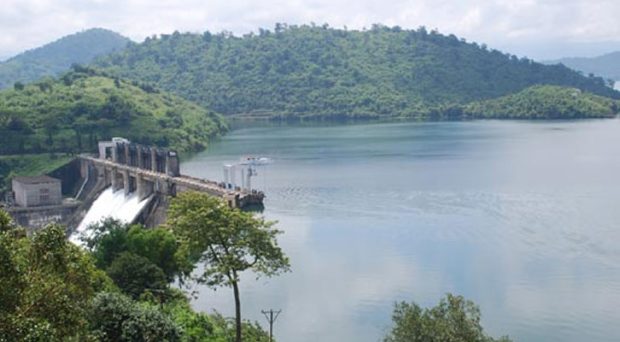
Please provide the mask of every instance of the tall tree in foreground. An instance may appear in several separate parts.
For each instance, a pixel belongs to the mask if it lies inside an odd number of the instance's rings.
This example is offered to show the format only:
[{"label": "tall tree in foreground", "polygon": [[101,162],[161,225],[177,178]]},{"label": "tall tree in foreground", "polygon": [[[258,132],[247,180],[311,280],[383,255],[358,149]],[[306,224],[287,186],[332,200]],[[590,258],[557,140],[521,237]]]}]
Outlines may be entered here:
[{"label": "tall tree in foreground", "polygon": [[231,209],[225,202],[202,193],[188,192],[181,194],[172,201],[168,214],[168,225],[180,239],[189,254],[196,262],[201,261],[205,263],[204,272],[198,281],[210,287],[232,287],[234,292],[236,321],[236,342],[241,342],[241,309],[239,287],[240,273],[247,270],[254,272],[257,276],[273,276],[290,269],[289,261],[277,244],[276,236],[281,232],[273,228],[274,222],[269,222],[237,209]]},{"label": "tall tree in foreground", "polygon": [[485,334],[480,323],[481,316],[479,308],[473,302],[466,300],[461,296],[447,294],[436,307],[423,309],[414,303],[396,303],[392,317],[394,325],[390,333],[385,337],[384,342],[511,342],[507,336],[496,340]]}]

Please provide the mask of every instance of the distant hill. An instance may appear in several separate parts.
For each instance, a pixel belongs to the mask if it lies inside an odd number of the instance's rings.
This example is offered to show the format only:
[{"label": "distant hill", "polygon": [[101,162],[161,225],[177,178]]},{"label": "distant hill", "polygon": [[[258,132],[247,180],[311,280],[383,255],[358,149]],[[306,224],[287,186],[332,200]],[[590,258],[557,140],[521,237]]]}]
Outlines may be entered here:
[{"label": "distant hill", "polygon": [[0,92],[0,155],[34,153],[95,151],[98,140],[121,136],[137,142],[171,147],[180,151],[195,151],[204,149],[212,138],[226,131],[226,125],[222,117],[202,107],[168,93],[158,91],[149,85],[112,78],[88,68],[76,67],[74,71],[64,74],[61,78],[53,80],[49,79],[23,86],[14,87]]},{"label": "distant hill", "polygon": [[278,23],[274,31],[262,30],[258,33],[237,37],[228,33],[212,34],[208,32],[201,34],[177,33],[148,39],[140,44],[132,44],[125,50],[98,59],[95,64],[113,74],[132,79],[147,81],[226,115],[301,117],[315,116],[346,117],[425,116],[436,106],[466,103],[508,95],[537,84],[549,84],[576,88],[603,96],[618,98],[620,94],[607,86],[602,78],[586,77],[564,66],[549,66],[487,48],[484,44],[469,43],[452,35],[445,35],[423,28],[412,30],[376,25],[364,32],[313,26],[289,26]]},{"label": "distant hill", "polygon": [[516,93],[494,99],[475,102],[463,106],[463,117],[472,118],[541,119],[568,119],[591,118],[610,118],[615,116],[620,109],[620,101],[584,92],[578,89],[554,86],[533,86]]},{"label": "distant hill", "polygon": [[46,76],[54,76],[67,71],[72,64],[86,64],[91,62],[95,57],[121,50],[131,41],[117,33],[105,29],[95,28],[70,35],[38,48],[24,52],[0,64],[0,89],[13,86],[17,82],[30,82]]},{"label": "distant hill", "polygon": [[620,81],[620,51],[609,53],[601,56],[589,58],[565,58],[558,60],[544,62],[547,64],[554,64],[561,63],[571,68],[582,72],[585,74],[592,74],[616,81]]}]

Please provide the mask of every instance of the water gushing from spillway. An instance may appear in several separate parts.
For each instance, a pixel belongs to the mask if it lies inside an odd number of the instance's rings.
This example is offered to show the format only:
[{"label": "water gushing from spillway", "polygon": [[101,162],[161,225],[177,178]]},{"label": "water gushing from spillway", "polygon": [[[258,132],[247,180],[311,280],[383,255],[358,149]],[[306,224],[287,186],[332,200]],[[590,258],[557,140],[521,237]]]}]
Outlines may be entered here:
[{"label": "water gushing from spillway", "polygon": [[87,227],[100,221],[107,218],[112,218],[120,221],[124,223],[129,223],[134,221],[149,201],[150,197],[141,201],[136,193],[132,193],[126,196],[123,190],[115,191],[111,188],[106,188],[94,202],[81,222],[69,239],[76,244],[81,244],[80,237],[85,231]]}]

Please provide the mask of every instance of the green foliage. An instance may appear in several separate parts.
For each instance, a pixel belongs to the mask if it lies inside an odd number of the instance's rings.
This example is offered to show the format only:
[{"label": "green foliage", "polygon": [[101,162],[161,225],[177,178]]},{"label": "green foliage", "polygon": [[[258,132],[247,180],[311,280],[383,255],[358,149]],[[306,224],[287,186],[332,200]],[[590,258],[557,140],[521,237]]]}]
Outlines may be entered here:
[{"label": "green foliage", "polygon": [[89,306],[88,313],[90,328],[99,341],[119,342],[124,341],[130,342],[137,341],[181,341],[181,332],[178,326],[166,315],[154,308],[145,304],[140,304],[120,294],[102,292],[97,295]]},{"label": "green foliage", "polygon": [[2,210],[0,210],[0,233],[8,232],[9,231],[13,229],[14,229],[14,225],[13,220],[10,215],[6,212]]},{"label": "green foliage", "polygon": [[66,71],[73,63],[84,64],[89,63],[96,57],[126,48],[130,40],[112,31],[96,28],[73,34],[33,50],[27,51],[4,62],[0,63],[0,89],[8,87],[19,81],[28,82],[40,79],[45,76],[53,76]]},{"label": "green foliage", "polygon": [[[235,333],[233,324],[218,314],[210,315],[193,311],[186,296],[180,290],[168,289],[164,272],[146,257],[131,253],[124,249],[110,251],[113,257],[101,259],[110,261],[108,271],[119,285],[136,298],[140,295],[138,301],[122,295],[102,270],[96,268],[93,259],[80,248],[66,241],[65,228],[57,226],[50,226],[27,238],[24,230],[15,226],[7,213],[0,209],[0,308],[0,341],[148,341],[229,342]],[[144,248],[143,244],[153,243],[154,249],[166,246],[169,236],[161,233],[139,235],[132,229],[143,229],[137,226],[127,227],[113,221],[106,221],[103,228],[96,232],[91,242],[101,244],[121,241],[123,246],[135,244]],[[257,323],[243,322],[242,327],[248,341],[267,341],[267,335]],[[106,240],[105,229],[123,232],[126,238]],[[153,253],[158,258],[162,257],[160,253]],[[143,279],[151,279],[144,284]],[[162,301],[162,293],[167,299]]]},{"label": "green foliage", "polygon": [[271,276],[290,270],[289,261],[277,244],[276,237],[280,232],[272,228],[274,223],[230,207],[220,199],[202,193],[192,192],[185,192],[174,198],[169,208],[167,224],[185,247],[193,260],[205,262],[203,273],[198,281],[214,288],[224,286],[233,288],[235,298],[236,324],[236,341],[241,342],[242,327],[239,286],[239,273],[250,269],[258,276]]},{"label": "green foliage", "polygon": [[113,219],[107,219],[88,228],[89,234],[85,241],[86,245],[92,252],[98,266],[104,269],[108,268],[121,253],[127,252],[144,257],[163,271],[168,282],[172,281],[176,276],[190,271],[188,261],[181,251],[176,239],[172,232],[164,228],[146,229],[139,225],[128,225]]},{"label": "green foliage", "polygon": [[144,257],[157,266],[162,270],[166,277],[168,282],[172,282],[176,276],[185,271],[188,267],[187,262],[179,250],[179,246],[174,235],[168,230],[163,228],[145,229],[139,226],[132,226],[127,233],[127,250]]},{"label": "green foliage", "polygon": [[168,286],[164,272],[161,269],[146,258],[129,252],[123,252],[114,259],[110,266],[106,269],[106,273],[123,292],[134,299],[138,299],[145,291],[153,292],[158,294],[164,292]]},{"label": "green foliage", "polygon": [[166,93],[162,93],[147,85],[136,82],[128,82],[112,78],[88,68],[74,66],[74,70],[66,74],[59,80],[45,80],[27,86],[22,90],[5,90],[0,93],[0,154],[10,154],[95,151],[98,140],[109,139],[114,136],[122,136],[139,143],[167,146],[182,152],[204,149],[211,139],[226,130],[226,125],[220,116],[199,106]]},{"label": "green foliage", "polygon": [[212,34],[208,32],[203,34],[177,33],[148,39],[143,43],[133,45],[122,51],[99,59],[96,64],[115,75],[149,82],[227,115],[346,118],[351,117],[424,116],[436,105],[460,104],[507,95],[536,84],[550,84],[574,87],[600,95],[619,98],[620,94],[607,87],[603,79],[585,77],[561,65],[548,66],[494,50],[447,35],[425,29],[411,30],[374,25],[371,30],[357,31],[333,29],[326,26],[291,26],[277,23],[275,31],[264,30],[238,38],[228,33]]},{"label": "green foliage", "polygon": [[177,275],[190,272],[193,266],[180,249],[175,237],[170,231],[163,228],[146,229],[139,225],[128,225],[112,219],[108,219],[89,227],[85,242],[87,247],[92,253],[96,261],[97,266],[104,269],[117,286],[125,293],[135,299],[148,292],[154,293],[154,296],[162,300],[167,296],[168,284],[174,280]]},{"label": "green foliage", "polygon": [[[256,322],[252,322],[244,321],[242,324],[242,333],[244,341],[261,342],[270,342],[268,333]],[[224,341],[234,341],[236,332],[235,322],[229,319],[228,319],[217,313],[211,316],[215,324],[223,330]]]},{"label": "green foliage", "polygon": [[169,209],[167,224],[181,241],[188,249],[191,257],[196,261],[206,262],[202,281],[209,286],[231,286],[233,282],[239,282],[238,273],[247,270],[251,270],[258,275],[272,276],[289,270],[289,261],[277,244],[276,237],[281,232],[273,228],[274,222],[268,222],[249,213],[230,208],[226,203],[218,198],[203,193],[191,192],[183,192],[173,199]]},{"label": "green foliage", "polygon": [[0,232],[0,313],[0,340],[13,341],[58,341],[79,337],[86,338],[88,334],[85,308],[95,292],[111,286],[102,271],[96,269],[93,261],[77,247],[66,241],[64,228],[57,226],[50,226],[28,238],[16,228]]},{"label": "green foliage", "polygon": [[[226,342],[233,341],[235,337],[236,329],[234,320],[228,319],[218,313],[208,314],[196,312],[192,310],[186,297],[179,295],[175,299],[167,302],[163,310],[171,315],[183,332],[182,337],[182,341],[187,342]],[[259,324],[255,322],[243,321],[242,326],[244,341],[268,342],[269,338],[268,333],[261,328]]]},{"label": "green foliage", "polygon": [[466,300],[462,297],[447,294],[436,307],[428,309],[420,308],[417,304],[402,302],[395,305],[392,318],[394,325],[391,331],[385,338],[384,342],[491,342],[495,341],[502,342],[511,342],[507,336],[496,340],[486,335],[480,323],[480,310],[473,302]]},{"label": "green foliage", "polygon": [[620,102],[615,100],[580,91],[579,89],[554,86],[532,86],[520,92],[495,99],[471,103],[463,107],[463,113],[465,117],[483,118],[538,119],[565,119],[588,118],[605,118],[614,117],[620,109]]}]

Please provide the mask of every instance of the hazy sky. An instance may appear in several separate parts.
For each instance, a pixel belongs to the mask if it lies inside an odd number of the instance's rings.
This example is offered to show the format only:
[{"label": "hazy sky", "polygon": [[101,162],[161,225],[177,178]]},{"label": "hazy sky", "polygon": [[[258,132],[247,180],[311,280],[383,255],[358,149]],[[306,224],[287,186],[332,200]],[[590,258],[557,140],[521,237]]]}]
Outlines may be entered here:
[{"label": "hazy sky", "polygon": [[31,48],[36,47],[65,35],[88,28],[101,27],[111,29],[138,41],[152,34],[169,33],[175,30],[197,32],[226,30],[239,34],[255,31],[258,27],[272,28],[275,22],[328,24],[333,27],[364,28],[376,23],[412,28],[423,25],[429,28],[436,28],[443,33],[453,33],[468,40],[486,43],[491,47],[520,55],[540,59],[580,55],[596,55],[620,48],[620,0],[396,0],[188,0],[184,1],[164,0],[3,0],[0,9],[0,60]]}]

